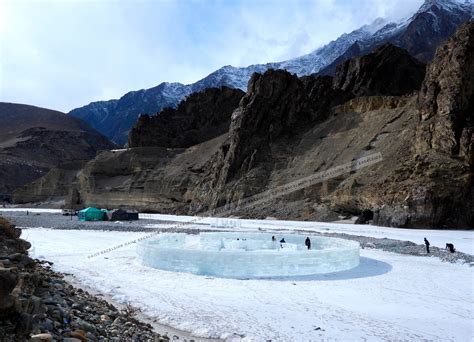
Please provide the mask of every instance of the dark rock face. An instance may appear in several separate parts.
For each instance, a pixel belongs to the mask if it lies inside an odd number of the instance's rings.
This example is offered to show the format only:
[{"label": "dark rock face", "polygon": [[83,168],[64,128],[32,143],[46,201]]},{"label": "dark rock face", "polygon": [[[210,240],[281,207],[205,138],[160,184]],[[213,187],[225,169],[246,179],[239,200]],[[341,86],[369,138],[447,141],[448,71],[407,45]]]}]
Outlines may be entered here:
[{"label": "dark rock face", "polygon": [[141,116],[131,131],[129,135],[128,143],[129,147],[157,147],[186,148],[211,139],[216,137],[228,131],[232,112],[238,105],[244,94],[242,90],[224,87],[220,88],[210,88],[200,92],[194,93],[180,103],[176,109],[166,108],[156,115],[151,117],[147,115]]},{"label": "dark rock face", "polygon": [[473,18],[473,4],[465,3],[464,6],[450,0],[426,0],[418,12],[414,15],[413,19],[407,27],[398,35],[391,40],[394,44],[407,50],[411,55],[420,60],[426,62],[430,61],[435,54],[438,46],[455,33],[459,26]]},{"label": "dark rock face", "polygon": [[[274,70],[270,69],[263,74],[254,74],[249,82],[249,90],[233,114],[228,140],[222,146],[213,167],[216,171],[214,182],[218,189],[223,187],[226,183],[244,177],[250,173],[254,175],[246,186],[252,193],[261,189],[265,186],[275,163],[275,154],[272,145],[279,141],[292,141],[314,123],[325,119],[331,107],[342,102],[346,97],[344,93],[331,87],[332,81],[331,77],[305,77],[300,79],[294,75],[282,70]],[[239,190],[238,198],[247,191]],[[213,204],[215,205],[222,202],[222,198]]]},{"label": "dark rock face", "polygon": [[420,89],[425,73],[425,65],[412,57],[404,50],[390,44],[386,44],[367,55],[350,59],[339,65],[336,69],[336,73],[334,79],[334,87],[351,92],[356,96],[390,95],[394,95],[398,96],[408,94]]},{"label": "dark rock face", "polygon": [[407,162],[405,167],[400,168],[397,175],[393,175],[392,181],[399,185],[391,190],[391,198],[397,198],[397,192],[407,194],[403,202],[398,199],[398,204],[382,208],[375,214],[374,223],[385,225],[431,227],[474,227],[473,144],[474,76],[474,22],[463,25],[443,46],[438,49],[435,57],[427,69],[427,73],[418,97],[418,110],[414,151],[415,157]]},{"label": "dark rock face", "polygon": [[336,72],[337,67],[346,61],[354,57],[360,56],[364,55],[365,48],[361,46],[360,42],[357,41],[351,45],[346,51],[337,58],[330,64],[322,70],[318,72],[318,75],[325,76],[334,76]]},{"label": "dark rock face", "polygon": [[418,152],[422,153],[428,150],[433,150],[452,155],[458,156],[467,162],[474,169],[474,144],[472,135],[474,123],[474,21],[462,26],[455,35],[439,48],[435,57],[427,70],[427,74],[419,96],[420,120],[417,143]]}]

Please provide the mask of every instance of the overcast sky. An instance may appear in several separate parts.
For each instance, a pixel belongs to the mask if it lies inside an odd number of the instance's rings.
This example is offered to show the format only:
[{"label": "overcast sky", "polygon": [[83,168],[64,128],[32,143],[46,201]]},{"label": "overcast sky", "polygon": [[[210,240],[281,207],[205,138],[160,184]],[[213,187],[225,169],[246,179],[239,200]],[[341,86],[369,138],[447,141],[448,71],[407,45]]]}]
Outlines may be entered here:
[{"label": "overcast sky", "polygon": [[190,83],[197,81],[223,65],[245,66],[251,64],[285,60],[308,53],[320,46],[379,17],[397,19],[410,15],[420,6],[423,0],[237,0],[204,1],[192,0],[121,1],[115,0],[41,1],[0,0],[0,101],[25,103],[67,112],[72,109],[95,101],[121,97],[127,91],[153,87],[164,81]]}]

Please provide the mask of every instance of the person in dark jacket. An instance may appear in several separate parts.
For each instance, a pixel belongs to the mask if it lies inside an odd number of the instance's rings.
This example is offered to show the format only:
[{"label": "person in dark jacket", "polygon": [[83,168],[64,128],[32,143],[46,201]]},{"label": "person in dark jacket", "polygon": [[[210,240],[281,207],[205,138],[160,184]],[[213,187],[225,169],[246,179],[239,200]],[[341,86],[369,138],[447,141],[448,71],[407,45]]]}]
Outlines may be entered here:
[{"label": "person in dark jacket", "polygon": [[287,242],[285,240],[283,237],[280,241],[280,247],[283,248],[283,244]]},{"label": "person in dark jacket", "polygon": [[425,236],[424,241],[426,248],[426,250],[429,255],[430,252],[430,248],[429,250],[430,244],[430,243],[426,238]]},{"label": "person in dark jacket", "polygon": [[275,236],[272,236],[272,241],[276,241],[276,240]]},{"label": "person in dark jacket", "polygon": [[305,241],[305,245],[309,251],[311,248],[311,241],[308,236]]},{"label": "person in dark jacket", "polygon": [[454,245],[451,243],[446,243],[446,249],[450,251],[452,253],[456,252],[455,251]]}]

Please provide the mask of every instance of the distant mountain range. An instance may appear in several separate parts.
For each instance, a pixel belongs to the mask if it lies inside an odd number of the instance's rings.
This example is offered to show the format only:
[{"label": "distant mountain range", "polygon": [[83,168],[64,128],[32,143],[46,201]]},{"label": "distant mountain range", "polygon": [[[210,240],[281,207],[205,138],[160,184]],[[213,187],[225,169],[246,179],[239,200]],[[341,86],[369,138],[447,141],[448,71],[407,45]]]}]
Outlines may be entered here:
[{"label": "distant mountain range", "polygon": [[426,0],[419,10],[410,17],[396,22],[389,22],[381,18],[350,33],[344,34],[334,41],[306,55],[283,62],[252,65],[244,68],[225,66],[219,69],[195,83],[187,85],[164,82],[153,88],[129,92],[119,99],[97,102],[72,110],[69,114],[83,120],[116,143],[126,144],[128,134],[140,114],[154,114],[167,107],[176,107],[179,102],[190,94],[207,88],[224,86],[246,90],[251,75],[256,72],[262,73],[269,69],[284,69],[299,76],[314,74],[333,75],[337,65],[352,57],[363,55],[388,42],[405,49],[413,56],[426,63],[431,60],[439,44],[451,36],[461,24],[474,18],[474,3],[470,0]]}]

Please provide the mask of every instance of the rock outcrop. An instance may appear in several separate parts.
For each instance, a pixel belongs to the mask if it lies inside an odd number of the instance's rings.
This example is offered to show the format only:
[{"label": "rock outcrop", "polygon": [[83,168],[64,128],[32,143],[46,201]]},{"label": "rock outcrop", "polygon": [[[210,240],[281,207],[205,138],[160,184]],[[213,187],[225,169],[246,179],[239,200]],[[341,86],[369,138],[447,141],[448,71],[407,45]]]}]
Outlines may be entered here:
[{"label": "rock outcrop", "polygon": [[20,187],[14,190],[11,196],[12,202],[19,204],[28,204],[46,201],[45,205],[58,207],[75,208],[79,208],[82,206],[77,203],[77,199],[74,201],[70,201],[76,196],[68,196],[73,194],[73,189],[71,186],[76,178],[78,173],[86,164],[87,160],[73,162],[63,163],[51,169],[42,177]]},{"label": "rock outcrop", "polygon": [[346,91],[350,91],[356,96],[393,95],[399,96],[409,94],[420,89],[423,80],[425,75],[425,65],[409,55],[406,51],[391,44],[385,44],[370,54],[350,59],[341,64],[336,68],[336,72],[334,78],[334,88]]},{"label": "rock outcrop", "polygon": [[[474,227],[473,144],[474,77],[474,22],[469,22],[461,27],[454,36],[438,49],[432,62],[427,69],[427,73],[418,98],[418,106],[414,157],[406,162],[391,179],[394,185],[385,188],[392,200],[387,200],[389,204],[379,210],[374,219],[375,223],[384,225],[429,227],[436,226],[463,227]],[[405,199],[400,198],[405,195]]]},{"label": "rock outcrop", "polygon": [[[278,154],[273,144],[278,144],[277,148],[283,157],[291,151],[281,145],[286,141],[291,142],[317,122],[323,121],[329,114],[331,107],[340,104],[347,96],[342,92],[332,88],[332,79],[328,77],[306,77],[301,79],[285,71],[271,69],[262,74],[254,74],[249,83],[249,89],[239,106],[232,115],[232,121],[227,141],[222,145],[216,159],[211,162],[215,174],[211,176],[211,185],[216,187],[212,206],[240,199],[264,189],[275,166],[275,154]],[[245,185],[236,192],[236,196],[230,196],[220,191],[229,182],[235,180],[239,182],[242,178],[246,179]]]},{"label": "rock outcrop", "polygon": [[474,122],[474,21],[461,27],[459,31],[442,46],[438,50],[433,60],[429,67],[419,95],[420,121],[417,140],[417,152],[421,154],[431,150],[462,158],[474,168],[474,142],[473,138]]},{"label": "rock outcrop", "polygon": [[238,106],[239,102],[245,93],[238,89],[233,89],[226,87],[219,88],[210,88],[200,92],[194,93],[181,102],[176,109],[166,108],[154,116],[142,115],[130,132],[128,142],[128,147],[157,147],[186,148],[211,139],[223,134],[229,130],[230,120],[233,110]]}]

